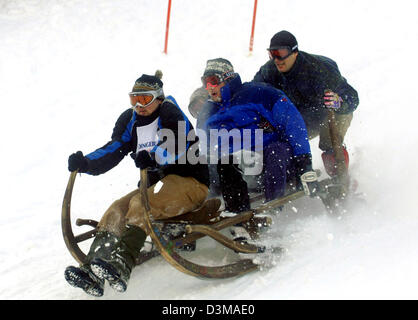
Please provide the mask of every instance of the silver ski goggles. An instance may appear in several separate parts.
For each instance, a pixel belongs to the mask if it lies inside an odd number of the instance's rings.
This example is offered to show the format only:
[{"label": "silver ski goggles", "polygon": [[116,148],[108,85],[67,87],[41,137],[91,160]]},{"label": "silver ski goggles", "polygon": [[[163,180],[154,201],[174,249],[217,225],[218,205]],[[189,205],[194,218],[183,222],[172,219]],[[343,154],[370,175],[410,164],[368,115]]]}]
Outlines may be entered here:
[{"label": "silver ski goggles", "polygon": [[134,92],[130,92],[129,94],[130,100],[131,105],[135,107],[138,106],[142,108],[146,107],[152,103],[153,102],[159,97],[165,95],[163,94],[163,90],[161,87],[161,89],[149,91]]}]

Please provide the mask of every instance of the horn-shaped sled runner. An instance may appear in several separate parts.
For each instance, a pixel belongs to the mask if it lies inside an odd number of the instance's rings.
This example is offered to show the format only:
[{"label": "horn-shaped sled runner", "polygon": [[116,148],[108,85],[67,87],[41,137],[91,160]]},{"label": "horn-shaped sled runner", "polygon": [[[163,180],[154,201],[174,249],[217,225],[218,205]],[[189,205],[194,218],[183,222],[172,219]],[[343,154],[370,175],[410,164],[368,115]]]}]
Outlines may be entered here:
[{"label": "horn-shaped sled runner", "polygon": [[[137,266],[160,254],[172,265],[177,269],[187,274],[203,278],[226,278],[238,276],[258,269],[258,265],[254,264],[251,259],[245,259],[229,264],[221,266],[209,266],[199,265],[188,260],[179,255],[175,250],[206,236],[210,237],[225,247],[240,253],[259,253],[263,251],[261,247],[245,243],[240,243],[225,236],[219,231],[240,223],[254,222],[254,215],[282,205],[305,196],[303,191],[298,191],[260,205],[253,209],[230,217],[220,217],[221,211],[214,212],[220,207],[215,198],[207,200],[205,204],[196,211],[166,220],[155,221],[151,216],[146,187],[147,177],[146,170],[141,170],[141,196],[145,210],[146,227],[157,250],[143,251],[135,262]],[[77,172],[75,171],[70,174],[62,205],[61,220],[64,241],[73,258],[81,265],[86,264],[86,254],[81,250],[79,243],[94,237],[97,231],[98,222],[90,219],[76,219],[76,226],[88,225],[94,229],[75,236],[73,232],[71,220],[71,203],[72,193]],[[321,192],[319,195],[325,205],[328,198],[333,198],[328,186],[332,186],[331,178],[320,181]],[[180,236],[172,237],[161,231],[165,225],[178,224],[184,231]]]},{"label": "horn-shaped sled runner", "polygon": [[148,201],[147,188],[147,170],[143,169],[141,172],[141,180],[140,189],[142,202],[145,209],[145,213],[144,218],[147,228],[155,246],[166,261],[180,271],[193,276],[205,278],[226,278],[238,276],[258,269],[258,265],[254,264],[251,259],[240,260],[237,262],[221,266],[205,266],[194,263],[182,257],[174,250],[175,246],[174,241],[164,239],[161,232],[153,221]]},{"label": "horn-shaped sled runner", "polygon": [[[81,265],[86,262],[86,256],[83,252],[78,245],[78,243],[89,238],[94,237],[95,233],[96,233],[95,229],[78,237],[74,236],[71,225],[71,203],[72,193],[77,171],[73,171],[75,172],[71,172],[69,180],[66,189],[63,201],[62,207],[61,222],[64,241],[67,247],[71,254],[77,262]],[[82,222],[88,222],[79,225],[91,223],[92,226],[96,227],[97,223],[92,221],[91,220]]]}]

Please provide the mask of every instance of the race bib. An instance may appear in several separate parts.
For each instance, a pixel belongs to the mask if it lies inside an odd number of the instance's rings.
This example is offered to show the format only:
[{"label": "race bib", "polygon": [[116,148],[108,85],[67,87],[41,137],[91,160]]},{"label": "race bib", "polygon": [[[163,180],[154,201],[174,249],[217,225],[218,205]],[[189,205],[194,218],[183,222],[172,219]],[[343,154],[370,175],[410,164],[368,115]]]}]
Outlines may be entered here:
[{"label": "race bib", "polygon": [[137,127],[137,146],[136,153],[141,152],[139,151],[145,150],[149,152],[157,145],[158,141],[157,133],[158,129],[158,122],[159,118],[157,118],[151,123],[145,126],[143,126]]}]

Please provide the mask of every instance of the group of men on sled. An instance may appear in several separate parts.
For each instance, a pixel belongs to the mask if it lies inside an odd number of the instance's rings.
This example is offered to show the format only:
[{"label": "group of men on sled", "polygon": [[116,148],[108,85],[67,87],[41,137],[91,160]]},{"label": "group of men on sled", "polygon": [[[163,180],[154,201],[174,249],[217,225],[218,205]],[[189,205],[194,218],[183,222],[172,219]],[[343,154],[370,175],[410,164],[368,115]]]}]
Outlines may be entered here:
[{"label": "group of men on sled", "polygon": [[[110,141],[100,148],[86,155],[79,151],[70,155],[68,162],[68,170],[93,175],[103,174],[115,166],[129,153],[139,169],[148,169],[148,196],[151,214],[155,220],[162,220],[196,210],[205,202],[210,192],[222,195],[226,210],[237,214],[250,209],[250,199],[247,183],[239,166],[244,150],[260,156],[252,163],[262,175],[262,187],[266,202],[284,196],[290,185],[295,190],[302,190],[302,183],[307,194],[315,196],[318,186],[313,168],[309,140],[319,136],[319,146],[326,171],[331,177],[336,175],[334,153],[329,133],[328,110],[334,110],[339,139],[342,143],[359,101],[357,93],[341,75],[336,63],[327,57],[307,53],[299,50],[296,38],[289,31],[280,31],[273,36],[268,49],[269,59],[255,75],[253,81],[244,83],[229,60],[222,58],[208,60],[202,78],[202,86],[191,95],[189,107],[190,114],[197,119],[196,130],[174,98],[164,94],[161,78],[157,75],[143,75],[136,80],[129,95],[131,106],[120,115],[116,122]],[[105,280],[118,292],[124,292],[138,256],[147,236],[140,191],[136,189],[113,203],[107,210],[100,221],[85,264],[77,267],[70,266],[65,269],[65,277],[68,283],[94,296],[103,296]],[[348,152],[344,146],[345,163],[348,168]]]}]

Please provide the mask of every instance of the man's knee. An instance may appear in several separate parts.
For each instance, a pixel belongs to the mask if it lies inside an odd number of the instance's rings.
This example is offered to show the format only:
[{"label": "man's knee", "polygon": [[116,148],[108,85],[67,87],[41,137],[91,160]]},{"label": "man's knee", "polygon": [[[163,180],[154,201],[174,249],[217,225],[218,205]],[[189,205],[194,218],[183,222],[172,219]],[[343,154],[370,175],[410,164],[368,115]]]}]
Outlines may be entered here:
[{"label": "man's knee", "polygon": [[98,226],[99,230],[104,231],[108,231],[114,233],[118,235],[125,229],[126,221],[126,216],[129,209],[131,199],[137,194],[136,190],[127,195],[113,202],[107,210],[100,221]]}]

